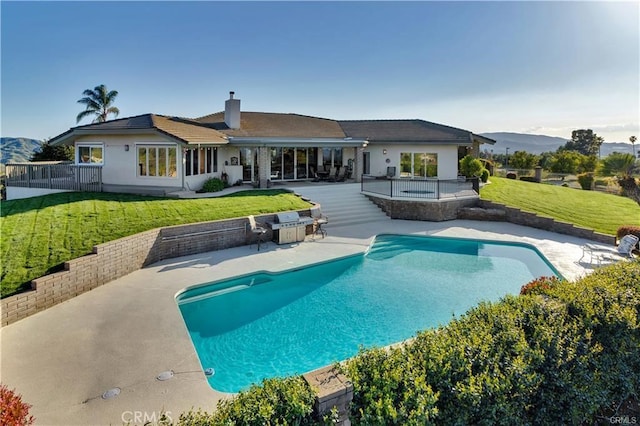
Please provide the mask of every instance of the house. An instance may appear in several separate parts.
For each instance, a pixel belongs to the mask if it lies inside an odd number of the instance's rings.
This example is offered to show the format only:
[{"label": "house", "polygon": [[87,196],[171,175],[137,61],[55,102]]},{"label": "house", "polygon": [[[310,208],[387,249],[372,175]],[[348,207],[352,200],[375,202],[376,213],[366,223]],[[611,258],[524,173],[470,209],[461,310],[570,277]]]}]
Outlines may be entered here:
[{"label": "house", "polygon": [[457,179],[459,158],[469,153],[479,153],[479,144],[496,142],[468,131],[417,119],[397,120],[337,120],[287,113],[241,112],[241,101],[231,92],[223,111],[194,119],[148,114],[75,127],[49,140],[52,145],[74,145],[77,169],[85,166],[98,166],[101,173],[102,190],[116,192],[166,193],[185,190],[198,190],[209,177],[222,177],[230,183],[251,183],[266,188],[270,182],[312,180],[320,173],[345,168],[356,182],[364,175],[383,176],[402,178],[418,178]]}]

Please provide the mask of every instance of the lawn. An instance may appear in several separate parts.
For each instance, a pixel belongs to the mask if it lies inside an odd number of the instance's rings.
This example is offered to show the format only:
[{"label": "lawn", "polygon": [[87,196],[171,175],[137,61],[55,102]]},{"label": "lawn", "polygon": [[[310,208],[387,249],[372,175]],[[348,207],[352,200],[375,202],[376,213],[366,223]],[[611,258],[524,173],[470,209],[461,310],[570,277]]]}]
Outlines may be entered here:
[{"label": "lawn", "polygon": [[30,281],[47,273],[65,261],[90,253],[94,245],[158,227],[283,211],[307,208],[309,204],[293,194],[282,190],[253,191],[240,192],[222,197],[198,199],[170,199],[123,194],[101,193],[64,193],[13,201],[3,201],[0,205],[0,252],[2,257],[1,286],[1,296],[10,295],[27,286]]},{"label": "lawn", "polygon": [[480,192],[481,198],[560,220],[607,234],[615,235],[618,228],[623,225],[633,225],[640,226],[640,206],[631,199],[595,191],[587,191],[546,184],[540,184],[496,177],[490,177],[490,184],[484,186]]}]

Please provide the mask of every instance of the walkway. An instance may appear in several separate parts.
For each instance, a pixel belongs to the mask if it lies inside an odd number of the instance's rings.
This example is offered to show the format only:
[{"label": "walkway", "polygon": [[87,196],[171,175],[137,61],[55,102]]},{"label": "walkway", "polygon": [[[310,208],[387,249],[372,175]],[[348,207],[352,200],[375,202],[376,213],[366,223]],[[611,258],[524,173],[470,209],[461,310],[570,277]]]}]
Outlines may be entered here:
[{"label": "walkway", "polygon": [[[379,233],[396,233],[466,237],[527,242],[536,245],[565,277],[572,279],[587,272],[574,262],[581,257],[581,246],[585,240],[501,222],[452,221],[435,223],[431,222],[392,220],[383,215],[379,220],[367,219],[366,223],[356,223],[356,215],[338,207],[346,205],[335,193],[336,186],[326,186],[333,189],[314,188],[317,192],[297,188],[301,193],[322,199],[331,220],[327,227],[329,235],[324,239],[280,246],[270,242],[259,252],[253,247],[246,246],[164,261],[126,276],[47,310],[3,328],[0,332],[2,382],[22,395],[23,400],[33,405],[32,412],[38,425],[141,424],[146,420],[156,420],[163,409],[175,421],[181,412],[199,407],[211,411],[225,395],[211,389],[206,381],[174,299],[176,293],[187,286],[222,279],[260,269],[277,271],[364,251],[373,236]],[[176,373],[172,379],[160,382],[156,377],[169,369]],[[102,399],[103,392],[118,387],[120,395],[110,399]]]}]

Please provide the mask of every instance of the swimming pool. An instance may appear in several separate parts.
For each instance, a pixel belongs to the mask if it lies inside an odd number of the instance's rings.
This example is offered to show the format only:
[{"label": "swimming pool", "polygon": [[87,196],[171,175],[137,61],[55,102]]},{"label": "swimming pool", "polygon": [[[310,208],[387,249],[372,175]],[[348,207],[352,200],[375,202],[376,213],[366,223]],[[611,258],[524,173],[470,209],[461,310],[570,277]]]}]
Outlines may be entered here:
[{"label": "swimming pool", "polygon": [[208,380],[213,389],[225,392],[237,392],[265,378],[303,373],[354,356],[360,347],[383,346],[410,338],[418,331],[447,323],[453,316],[462,314],[481,300],[496,300],[509,293],[517,295],[522,285],[540,276],[560,276],[553,266],[532,246],[526,244],[482,241],[452,238],[388,234],[376,236],[366,253],[343,258],[279,273],[259,272],[185,289],[175,297],[203,369],[216,371]]}]

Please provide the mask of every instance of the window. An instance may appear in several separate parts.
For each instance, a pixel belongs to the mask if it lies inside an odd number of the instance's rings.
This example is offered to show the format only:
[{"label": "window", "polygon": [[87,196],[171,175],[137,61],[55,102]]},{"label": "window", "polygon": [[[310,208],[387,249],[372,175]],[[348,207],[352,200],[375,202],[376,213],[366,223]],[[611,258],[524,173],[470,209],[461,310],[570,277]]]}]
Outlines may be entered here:
[{"label": "window", "polygon": [[92,145],[78,145],[78,164],[103,164],[103,145],[99,144]]},{"label": "window", "polygon": [[438,173],[438,157],[436,153],[412,153],[404,152],[400,154],[400,177],[405,178],[418,177],[422,178],[429,177],[437,177]]},{"label": "window", "polygon": [[150,177],[169,177],[173,178],[177,177],[177,148],[174,146],[148,145],[138,145],[138,172],[139,176]]},{"label": "window", "polygon": [[218,169],[217,148],[213,147],[202,147],[198,148],[190,148],[185,151],[185,175],[187,176],[203,174],[217,172]]}]

